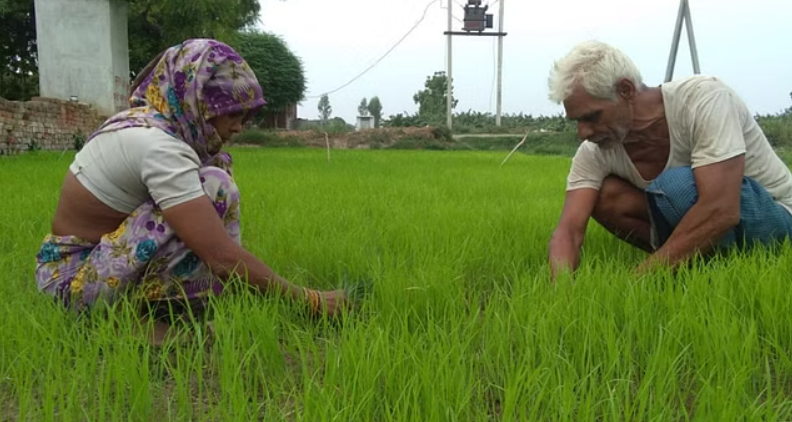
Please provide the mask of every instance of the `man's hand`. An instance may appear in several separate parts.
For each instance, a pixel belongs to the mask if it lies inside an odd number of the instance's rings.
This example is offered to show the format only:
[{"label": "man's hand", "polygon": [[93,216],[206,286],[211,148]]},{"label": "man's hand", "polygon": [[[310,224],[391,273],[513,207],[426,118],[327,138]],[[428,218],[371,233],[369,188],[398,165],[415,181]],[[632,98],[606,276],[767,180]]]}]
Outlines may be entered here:
[{"label": "man's hand", "polygon": [[688,259],[697,253],[706,253],[731,229],[739,223],[740,215],[740,196],[742,180],[744,173],[744,154],[718,163],[699,167],[693,170],[698,192],[698,200],[682,219],[665,244],[640,265],[639,271],[646,271],[657,265],[667,265],[674,266]]},{"label": "man's hand", "polygon": [[564,205],[559,223],[552,236],[549,246],[549,256],[551,275],[553,282],[563,272],[573,272],[578,268],[580,250],[582,246],[588,221],[592,214],[599,195],[599,190],[584,188],[567,192]]}]

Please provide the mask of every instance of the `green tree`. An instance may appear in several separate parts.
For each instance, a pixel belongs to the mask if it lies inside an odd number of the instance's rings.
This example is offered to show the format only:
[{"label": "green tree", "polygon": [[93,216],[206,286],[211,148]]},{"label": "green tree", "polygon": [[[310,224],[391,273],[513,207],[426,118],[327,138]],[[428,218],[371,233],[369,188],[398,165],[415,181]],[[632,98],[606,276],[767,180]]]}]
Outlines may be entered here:
[{"label": "green tree", "polygon": [[368,116],[369,111],[368,110],[368,103],[366,98],[364,96],[361,101],[358,107],[358,111],[359,115],[363,117]]},{"label": "green tree", "polygon": [[332,114],[332,107],[330,103],[329,98],[327,94],[323,94],[320,99],[318,105],[318,110],[320,114],[320,118],[323,124],[327,124],[329,119]]},{"label": "green tree", "polygon": [[[448,78],[444,72],[436,72],[431,77],[427,77],[425,84],[425,89],[418,92],[413,96],[415,103],[419,105],[419,110],[418,115],[425,121],[430,124],[441,124],[445,121],[447,113]],[[458,100],[454,99],[452,103],[452,108],[456,107]]]},{"label": "green tree", "polygon": [[[130,75],[132,79],[161,51],[186,39],[204,37],[214,38],[231,44],[237,39],[239,31],[256,24],[261,9],[258,0],[219,1],[215,0],[129,0],[128,23],[130,66]],[[38,94],[38,81],[36,31],[34,0],[0,0],[0,78],[0,96],[9,99],[27,99]]]},{"label": "green tree", "polygon": [[306,80],[302,62],[288,47],[281,37],[256,31],[246,31],[239,34],[236,41],[232,44],[245,59],[251,67],[264,90],[264,94],[268,103],[263,111],[279,112],[303,100],[306,89]]},{"label": "green tree", "polygon": [[382,119],[383,109],[382,105],[379,98],[376,96],[369,101],[368,106],[368,110],[374,119],[374,127],[376,128],[380,127],[380,123]]},{"label": "green tree", "polygon": [[[788,115],[792,115],[792,106],[791,106],[787,109],[786,114]],[[790,92],[790,99],[792,99],[792,92]]]},{"label": "green tree", "polygon": [[25,100],[38,95],[39,90],[34,0],[0,0],[0,55],[0,97],[12,100]]},{"label": "green tree", "polygon": [[260,12],[260,6],[258,0],[240,0],[228,1],[206,0],[129,0],[128,28],[130,51],[130,69],[133,77],[154,57],[163,50],[188,38],[213,38],[232,44],[236,41],[239,31],[256,23]]}]

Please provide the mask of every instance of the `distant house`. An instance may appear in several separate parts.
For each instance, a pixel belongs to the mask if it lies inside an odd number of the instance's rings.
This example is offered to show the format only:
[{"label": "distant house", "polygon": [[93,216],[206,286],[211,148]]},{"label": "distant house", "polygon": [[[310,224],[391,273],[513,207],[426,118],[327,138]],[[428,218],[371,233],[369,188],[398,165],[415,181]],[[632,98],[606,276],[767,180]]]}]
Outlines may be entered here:
[{"label": "distant house", "polygon": [[372,116],[358,116],[357,119],[356,130],[361,131],[359,130],[364,130],[373,128],[374,126],[374,117]]}]

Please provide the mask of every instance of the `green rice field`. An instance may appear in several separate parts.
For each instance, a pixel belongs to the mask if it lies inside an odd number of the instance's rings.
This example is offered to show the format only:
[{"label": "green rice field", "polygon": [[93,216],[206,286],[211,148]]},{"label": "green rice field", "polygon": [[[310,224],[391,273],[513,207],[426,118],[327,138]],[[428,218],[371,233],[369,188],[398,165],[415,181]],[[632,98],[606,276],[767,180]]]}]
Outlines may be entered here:
[{"label": "green rice field", "polygon": [[515,154],[500,168],[506,152],[374,150],[333,150],[329,163],[324,149],[235,148],[235,176],[242,193],[243,245],[293,282],[327,290],[356,282],[369,283],[368,293],[356,297],[354,310],[339,320],[308,318],[299,308],[277,298],[238,293],[213,300],[210,325],[199,321],[183,339],[156,349],[136,334],[133,307],[120,305],[106,318],[75,318],[37,291],[33,275],[37,247],[49,228],[61,182],[73,155],[41,152],[0,159],[1,192],[0,247],[0,421],[722,421],[789,421],[792,415],[792,249],[786,247],[777,255],[762,250],[696,263],[675,273],[660,271],[638,278],[632,270],[645,256],[590,222],[581,268],[575,278],[550,283],[546,247],[561,210],[569,158]]}]

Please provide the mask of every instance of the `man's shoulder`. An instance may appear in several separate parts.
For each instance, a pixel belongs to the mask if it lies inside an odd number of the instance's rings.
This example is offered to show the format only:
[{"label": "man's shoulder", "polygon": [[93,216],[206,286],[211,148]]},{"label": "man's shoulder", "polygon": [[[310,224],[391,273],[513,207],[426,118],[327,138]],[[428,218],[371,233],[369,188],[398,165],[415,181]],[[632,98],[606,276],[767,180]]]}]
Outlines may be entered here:
[{"label": "man's shoulder", "polygon": [[600,154],[600,151],[597,145],[584,139],[580,144],[577,149],[575,155],[576,158],[583,157],[587,158],[596,156]]},{"label": "man's shoulder", "polygon": [[593,142],[587,141],[582,141],[575,154],[576,157],[581,157],[603,161],[611,160],[619,154],[619,147],[609,148],[602,148]]},{"label": "man's shoulder", "polygon": [[679,102],[687,104],[701,100],[713,93],[727,91],[731,92],[733,91],[727,83],[718,77],[709,75],[693,75],[662,84],[661,87],[664,96],[664,100],[670,102]]},{"label": "man's shoulder", "polygon": [[619,153],[624,150],[618,146],[611,148],[604,149],[594,143],[587,141],[582,141],[573,157],[572,167],[597,167],[610,169],[617,165],[620,157]]}]

